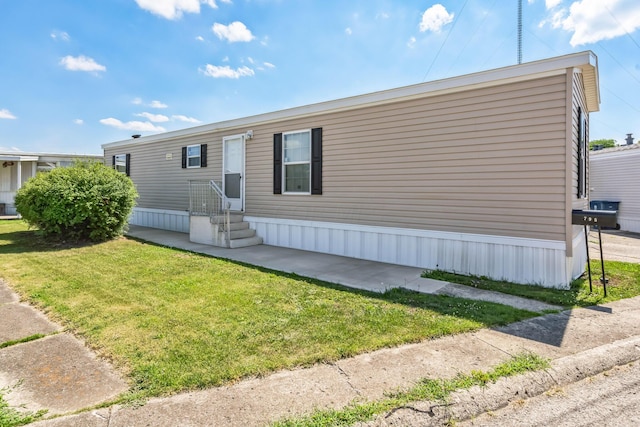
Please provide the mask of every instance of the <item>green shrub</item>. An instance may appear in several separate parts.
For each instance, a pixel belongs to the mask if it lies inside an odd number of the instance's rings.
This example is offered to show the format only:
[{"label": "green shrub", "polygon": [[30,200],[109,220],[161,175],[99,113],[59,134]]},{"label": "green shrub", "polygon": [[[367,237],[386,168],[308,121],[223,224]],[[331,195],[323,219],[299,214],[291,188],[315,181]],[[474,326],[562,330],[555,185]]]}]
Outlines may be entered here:
[{"label": "green shrub", "polygon": [[96,241],[103,241],[122,234],[138,195],[130,178],[100,163],[94,162],[78,161],[71,167],[53,169],[49,172],[41,172],[29,180],[25,184],[16,194],[15,203],[18,212],[29,225],[36,227],[46,236],[75,241],[87,240]]}]

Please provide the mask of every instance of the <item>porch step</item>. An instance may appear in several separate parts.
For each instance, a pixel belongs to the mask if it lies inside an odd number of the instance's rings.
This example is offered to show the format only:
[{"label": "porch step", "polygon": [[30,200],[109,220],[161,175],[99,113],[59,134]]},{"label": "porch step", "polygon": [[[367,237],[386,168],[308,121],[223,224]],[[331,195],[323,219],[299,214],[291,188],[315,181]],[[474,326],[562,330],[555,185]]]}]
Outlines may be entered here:
[{"label": "porch step", "polygon": [[234,239],[230,240],[230,248],[239,248],[257,245],[259,245],[263,243],[263,239],[262,238],[257,236],[252,236],[254,237],[249,237],[237,239]]},{"label": "porch step", "polygon": [[250,223],[242,221],[244,222],[230,222],[229,227],[230,227],[230,231],[234,231],[241,230],[249,229],[249,224]]},{"label": "porch step", "polygon": [[[257,236],[256,235],[255,230],[251,229],[249,223],[244,221],[244,215],[241,213],[236,213],[232,212],[229,216],[229,248],[238,248],[262,244],[263,239]],[[219,222],[224,227],[225,216],[223,215],[211,217],[211,222],[215,223]],[[219,231],[219,238],[222,243],[226,240],[226,233],[223,231]]]},{"label": "porch step", "polygon": [[250,224],[246,223],[246,227],[242,229],[234,230],[230,230],[230,240],[232,241],[245,238],[249,238],[255,236],[255,230],[248,228]]},{"label": "porch step", "polygon": [[[243,222],[243,217],[245,216],[241,213],[230,213],[229,217],[230,223],[239,223]],[[225,219],[224,215],[216,215],[211,218],[211,222],[214,223],[218,223],[218,222],[222,223],[226,220]]]}]

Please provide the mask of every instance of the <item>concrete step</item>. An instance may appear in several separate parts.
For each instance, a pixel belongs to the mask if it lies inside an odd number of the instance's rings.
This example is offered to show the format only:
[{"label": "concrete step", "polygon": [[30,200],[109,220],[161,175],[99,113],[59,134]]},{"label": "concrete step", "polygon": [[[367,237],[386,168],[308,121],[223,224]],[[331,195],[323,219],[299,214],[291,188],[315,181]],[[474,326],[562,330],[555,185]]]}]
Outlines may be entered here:
[{"label": "concrete step", "polygon": [[230,222],[229,227],[230,225],[230,231],[242,230],[247,229],[249,228],[249,224],[250,223],[242,221],[244,222]]},{"label": "concrete step", "polygon": [[234,230],[230,231],[230,238],[232,241],[238,239],[247,238],[255,236],[255,230],[248,228],[244,228],[246,229]]},{"label": "concrete step", "polygon": [[[230,223],[234,223],[243,222],[243,217],[245,216],[241,213],[230,213]],[[221,223],[225,221],[225,219],[224,215],[216,215],[211,218],[211,222],[214,223],[220,222]]]},{"label": "concrete step", "polygon": [[257,236],[253,236],[253,237],[244,238],[240,239],[235,239],[230,241],[230,248],[239,248],[251,246],[259,245],[263,243],[263,239],[262,238]]}]

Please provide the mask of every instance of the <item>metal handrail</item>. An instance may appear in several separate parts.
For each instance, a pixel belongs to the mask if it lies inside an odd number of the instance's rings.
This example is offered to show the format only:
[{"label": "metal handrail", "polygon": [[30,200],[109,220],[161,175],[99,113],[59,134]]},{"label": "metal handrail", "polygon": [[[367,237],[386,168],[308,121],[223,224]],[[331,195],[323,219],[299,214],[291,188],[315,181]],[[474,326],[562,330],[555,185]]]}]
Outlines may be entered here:
[{"label": "metal handrail", "polygon": [[203,181],[189,180],[189,212],[190,216],[209,216],[210,222],[217,225],[219,230],[225,233],[226,246],[230,248],[230,203],[218,184],[214,180],[208,181]]},{"label": "metal handrail", "polygon": [[220,199],[224,208],[222,209],[224,217],[224,221],[223,230],[225,233],[225,242],[227,247],[230,247],[230,208],[231,204],[228,200],[226,196],[218,184],[214,180],[210,180],[210,185],[214,190]]}]

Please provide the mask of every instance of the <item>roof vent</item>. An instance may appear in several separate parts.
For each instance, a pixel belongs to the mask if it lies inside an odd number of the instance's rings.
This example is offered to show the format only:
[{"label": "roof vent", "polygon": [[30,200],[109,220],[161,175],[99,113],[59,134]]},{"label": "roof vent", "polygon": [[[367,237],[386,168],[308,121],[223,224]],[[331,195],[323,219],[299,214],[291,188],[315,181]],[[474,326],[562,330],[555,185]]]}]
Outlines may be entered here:
[{"label": "roof vent", "polygon": [[634,138],[633,138],[631,133],[629,133],[628,135],[627,133],[627,138],[625,140],[627,145],[632,145],[634,142]]},{"label": "roof vent", "polygon": [[136,139],[141,137],[141,134],[136,134],[132,135],[132,138]]}]

